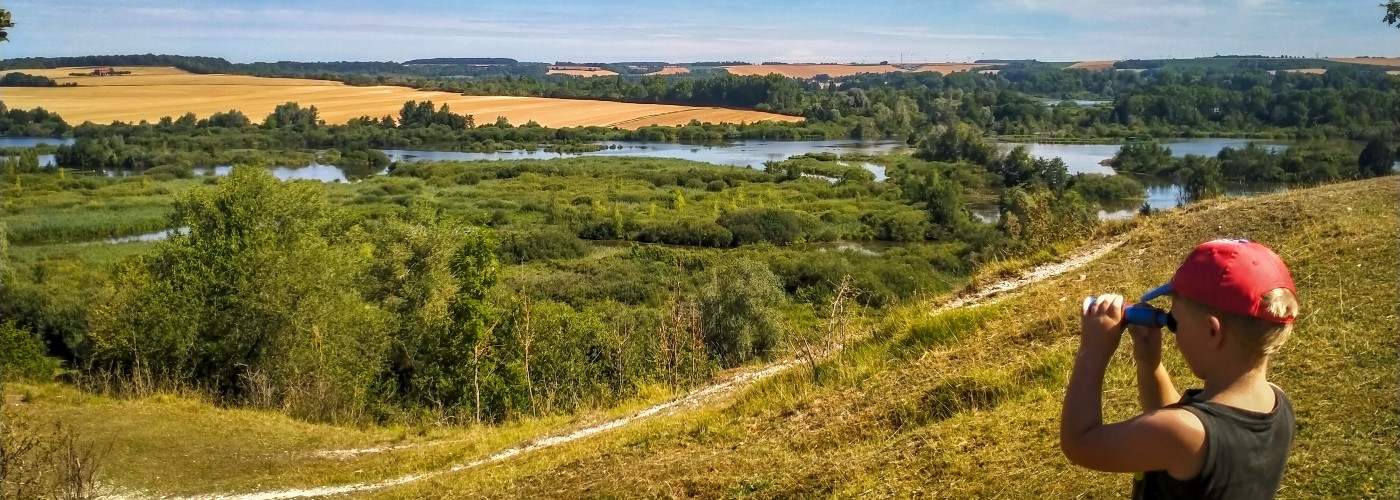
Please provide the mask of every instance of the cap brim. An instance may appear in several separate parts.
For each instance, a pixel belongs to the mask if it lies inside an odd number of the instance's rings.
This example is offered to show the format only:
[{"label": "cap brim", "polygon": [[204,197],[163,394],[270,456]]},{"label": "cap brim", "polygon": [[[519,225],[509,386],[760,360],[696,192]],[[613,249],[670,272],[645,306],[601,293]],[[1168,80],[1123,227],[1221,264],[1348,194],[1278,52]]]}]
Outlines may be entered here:
[{"label": "cap brim", "polygon": [[1139,300],[1139,302],[1147,302],[1153,299],[1169,294],[1173,291],[1170,283],[1167,283],[1152,290],[1143,295]]}]

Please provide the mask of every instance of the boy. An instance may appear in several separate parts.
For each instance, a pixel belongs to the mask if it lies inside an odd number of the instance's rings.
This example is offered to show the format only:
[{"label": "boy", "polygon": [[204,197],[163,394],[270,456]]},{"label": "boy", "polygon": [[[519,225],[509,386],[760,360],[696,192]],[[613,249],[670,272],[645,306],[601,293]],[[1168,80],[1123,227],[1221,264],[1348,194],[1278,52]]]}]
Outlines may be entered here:
[{"label": "boy", "polygon": [[1084,303],[1081,324],[1081,343],[1065,397],[1060,433],[1062,451],[1074,464],[1105,472],[1135,472],[1133,498],[1273,498],[1278,491],[1294,430],[1294,412],[1286,394],[1266,380],[1267,359],[1287,340],[1298,312],[1296,290],[1287,267],[1277,255],[1262,245],[1248,241],[1218,240],[1198,245],[1178,268],[1170,282],[1142,297],[1143,302],[1165,294],[1172,297],[1169,326],[1185,361],[1204,386],[1180,396],[1161,362],[1161,329],[1134,325],[1127,327],[1132,336],[1142,414],[1124,422],[1103,424],[1101,394],[1105,369],[1124,332],[1122,296],[1105,295]]}]

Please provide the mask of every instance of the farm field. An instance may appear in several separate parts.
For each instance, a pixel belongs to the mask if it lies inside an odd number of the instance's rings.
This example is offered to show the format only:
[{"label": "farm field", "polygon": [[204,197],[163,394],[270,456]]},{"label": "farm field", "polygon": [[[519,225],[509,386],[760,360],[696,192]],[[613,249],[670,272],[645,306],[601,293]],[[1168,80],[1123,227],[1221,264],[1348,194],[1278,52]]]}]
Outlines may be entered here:
[{"label": "farm field", "polygon": [[96,123],[154,121],[166,116],[177,117],[190,111],[201,117],[236,108],[257,122],[281,103],[292,102],[319,108],[320,116],[329,123],[343,123],[355,117],[395,115],[407,100],[430,100],[439,105],[448,104],[454,112],[473,115],[481,124],[503,116],[516,125],[534,121],[545,127],[610,126],[632,129],[652,125],[673,126],[695,121],[718,123],[769,121],[798,122],[803,118],[756,111],[705,107],[624,103],[605,101],[499,96],[463,96],[455,93],[421,91],[403,87],[356,87],[328,81],[225,75],[196,75],[172,68],[118,67],[118,71],[133,71],[132,75],[105,77],[68,77],[69,72],[89,72],[92,68],[62,68],[47,70],[24,70],[25,73],[50,77],[61,83],[79,83],[78,87],[40,88],[5,88],[3,101],[12,108],[44,108],[58,113],[71,124],[89,121]]},{"label": "farm field", "polygon": [[1117,61],[1111,60],[1105,60],[1101,61],[1082,61],[1076,62],[1068,67],[1068,69],[1084,69],[1096,71],[1111,69]]},{"label": "farm field", "polygon": [[1400,67],[1400,58],[1389,58],[1370,57],[1366,58],[1332,58],[1326,59],[1331,61],[1355,64],[1378,66],[1391,66]]},{"label": "farm field", "polygon": [[651,76],[675,75],[678,74],[689,74],[690,72],[689,68],[678,66],[668,66],[658,71],[645,74]]},{"label": "farm field", "polygon": [[610,70],[598,69],[591,70],[575,69],[549,69],[546,74],[549,75],[564,75],[585,77],[606,76],[616,76],[619,74]]},{"label": "farm field", "polygon": [[[910,71],[894,65],[886,64],[853,65],[849,64],[783,64],[781,65],[745,65],[723,66],[732,74],[743,76],[777,74],[788,77],[810,79],[822,73],[834,78],[845,77],[863,73],[889,73]],[[918,66],[913,72],[935,72],[943,74],[966,71],[981,67],[992,66],[987,64],[957,63],[930,63]]]}]

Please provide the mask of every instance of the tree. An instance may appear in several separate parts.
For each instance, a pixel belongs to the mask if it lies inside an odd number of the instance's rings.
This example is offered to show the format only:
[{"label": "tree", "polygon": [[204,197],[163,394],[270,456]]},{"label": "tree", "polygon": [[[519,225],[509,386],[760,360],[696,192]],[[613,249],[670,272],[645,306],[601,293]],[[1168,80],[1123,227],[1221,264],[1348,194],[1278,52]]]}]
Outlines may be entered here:
[{"label": "tree", "polygon": [[1394,153],[1380,138],[1372,138],[1360,154],[1358,160],[1358,166],[1360,175],[1365,178],[1382,176],[1391,173],[1395,159]]},{"label": "tree", "polygon": [[12,20],[12,15],[8,10],[0,9],[0,42],[8,42],[8,29],[14,27]]},{"label": "tree", "polygon": [[363,231],[345,226],[326,200],[322,186],[312,183],[282,183],[263,168],[238,167],[215,187],[198,189],[177,197],[169,228],[188,227],[188,231],[159,244],[152,253],[124,261],[87,315],[93,352],[89,364],[129,376],[140,387],[179,385],[208,388],[226,402],[281,408],[296,416],[325,421],[356,421],[375,399],[388,345],[385,313],[363,300],[356,285],[366,262]]},{"label": "tree", "polygon": [[720,363],[726,367],[738,366],[757,356],[767,355],[779,342],[781,335],[777,308],[783,300],[783,292],[778,279],[767,265],[747,259],[741,258],[720,264],[712,270],[711,279],[701,290],[699,304],[705,343],[719,358]]},{"label": "tree", "polygon": [[1197,155],[1187,155],[1182,161],[1179,170],[1183,180],[1185,193],[1190,201],[1198,201],[1217,197],[1223,194],[1222,173],[1220,162],[1216,159]]},{"label": "tree", "polygon": [[1386,23],[1400,27],[1400,0],[1390,0],[1382,6],[1386,9],[1386,13],[1383,19]]}]

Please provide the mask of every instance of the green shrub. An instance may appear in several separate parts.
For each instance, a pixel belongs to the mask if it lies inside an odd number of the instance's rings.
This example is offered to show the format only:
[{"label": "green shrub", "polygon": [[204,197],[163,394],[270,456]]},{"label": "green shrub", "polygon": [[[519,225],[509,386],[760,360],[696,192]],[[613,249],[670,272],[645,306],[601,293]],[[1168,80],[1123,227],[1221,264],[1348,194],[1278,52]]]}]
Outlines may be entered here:
[{"label": "green shrub", "polygon": [[60,366],[59,360],[46,356],[43,344],[37,337],[27,330],[20,328],[12,321],[0,322],[0,381],[27,380],[39,382],[51,381]]}]

